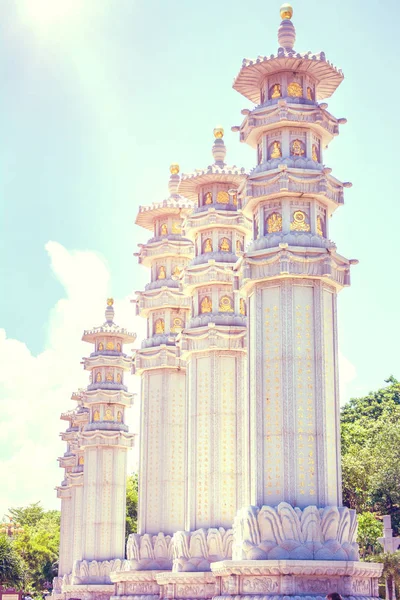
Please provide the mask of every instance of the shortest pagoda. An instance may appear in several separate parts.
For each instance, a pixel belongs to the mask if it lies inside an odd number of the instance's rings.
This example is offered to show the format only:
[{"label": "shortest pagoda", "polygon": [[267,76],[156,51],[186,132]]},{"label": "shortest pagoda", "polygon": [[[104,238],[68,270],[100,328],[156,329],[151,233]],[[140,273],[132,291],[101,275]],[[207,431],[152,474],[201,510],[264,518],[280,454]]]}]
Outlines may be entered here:
[{"label": "shortest pagoda", "polygon": [[60,460],[60,465],[66,469],[66,478],[57,493],[62,500],[62,514],[59,576],[54,583],[54,595],[65,600],[85,593],[87,597],[108,598],[114,590],[108,575],[125,556],[125,533],[127,450],[133,446],[134,437],[125,423],[125,410],[133,404],[133,394],[129,393],[124,381],[124,374],[130,371],[132,364],[131,358],[124,353],[124,344],[133,343],[137,337],[114,323],[113,299],[107,299],[104,324],[84,332],[82,340],[93,344],[93,350],[89,357],[83,359],[84,370],[89,371],[89,384],[86,389],[80,390],[71,396],[78,406],[76,410],[61,416],[69,421],[71,427],[61,436],[68,444],[67,453]]}]

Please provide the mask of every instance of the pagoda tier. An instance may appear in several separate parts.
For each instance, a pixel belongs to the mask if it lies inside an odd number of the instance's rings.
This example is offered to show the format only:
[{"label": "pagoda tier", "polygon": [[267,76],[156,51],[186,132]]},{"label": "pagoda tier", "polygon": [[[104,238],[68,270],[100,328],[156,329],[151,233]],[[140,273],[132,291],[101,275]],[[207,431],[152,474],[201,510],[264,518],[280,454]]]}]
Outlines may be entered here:
[{"label": "pagoda tier", "polygon": [[176,337],[186,325],[190,309],[190,299],[179,290],[179,281],[183,271],[193,255],[193,242],[183,235],[182,222],[194,205],[178,193],[179,177],[179,165],[173,164],[170,169],[169,198],[159,203],[154,203],[148,207],[140,207],[136,223],[153,231],[153,237],[145,244],[140,246],[138,261],[150,269],[151,279],[143,291],[136,294],[137,313],[147,319],[147,337],[135,354],[134,372],[141,376],[142,384],[141,428],[142,433],[140,451],[139,486],[141,490],[138,515],[138,529],[140,534],[171,533],[185,526],[185,476],[187,467],[185,455],[186,441],[186,373],[176,346]]}]

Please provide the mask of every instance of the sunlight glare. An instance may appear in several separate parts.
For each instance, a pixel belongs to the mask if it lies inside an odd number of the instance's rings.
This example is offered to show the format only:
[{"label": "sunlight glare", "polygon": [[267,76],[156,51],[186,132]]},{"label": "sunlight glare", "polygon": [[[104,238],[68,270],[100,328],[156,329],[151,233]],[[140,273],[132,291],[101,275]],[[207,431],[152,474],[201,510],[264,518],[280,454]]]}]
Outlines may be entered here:
[{"label": "sunlight glare", "polygon": [[27,23],[33,28],[37,27],[41,29],[46,29],[54,25],[64,25],[70,19],[79,15],[82,8],[82,0],[20,0],[20,4],[22,16]]}]

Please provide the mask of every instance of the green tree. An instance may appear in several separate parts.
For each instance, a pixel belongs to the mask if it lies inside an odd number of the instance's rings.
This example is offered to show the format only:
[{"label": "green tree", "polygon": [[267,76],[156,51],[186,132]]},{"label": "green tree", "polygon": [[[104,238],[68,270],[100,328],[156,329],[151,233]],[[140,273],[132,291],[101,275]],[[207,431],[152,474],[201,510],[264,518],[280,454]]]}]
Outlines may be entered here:
[{"label": "green tree", "polygon": [[137,532],[137,521],[138,499],[138,475],[134,473],[129,476],[127,480],[126,499],[126,539],[128,538],[129,534]]},{"label": "green tree", "polygon": [[14,587],[19,588],[22,586],[24,579],[24,567],[21,559],[11,541],[4,535],[0,537],[0,587]]},{"label": "green tree", "polygon": [[382,522],[378,520],[374,514],[370,512],[365,512],[358,515],[358,536],[357,541],[360,547],[360,556],[363,560],[369,555],[382,552],[382,548],[377,539],[383,535],[383,527]]},{"label": "green tree", "polygon": [[396,552],[394,553],[383,553],[373,558],[375,562],[383,563],[383,571],[382,575],[386,582],[387,594],[388,600],[393,600],[395,590],[398,592],[400,584],[400,552]]}]

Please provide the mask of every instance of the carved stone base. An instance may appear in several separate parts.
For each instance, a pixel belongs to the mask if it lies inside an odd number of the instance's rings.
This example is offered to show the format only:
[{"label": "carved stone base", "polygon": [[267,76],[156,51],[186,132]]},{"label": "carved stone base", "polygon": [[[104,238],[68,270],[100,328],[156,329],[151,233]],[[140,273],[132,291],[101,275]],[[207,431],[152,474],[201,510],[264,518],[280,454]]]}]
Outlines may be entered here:
[{"label": "carved stone base", "polygon": [[140,571],[132,570],[121,570],[110,573],[110,578],[115,584],[115,591],[110,600],[159,600],[160,590],[160,586],[156,579],[157,575],[161,575],[165,571],[155,570],[144,570]]},{"label": "carved stone base", "polygon": [[70,600],[79,598],[81,600],[110,600],[110,598],[114,593],[114,585],[88,584],[81,585],[63,585],[63,596],[64,600]]},{"label": "carved stone base", "polygon": [[216,579],[216,593],[213,600],[245,599],[250,600],[282,600],[283,597],[314,600],[324,599],[329,592],[337,592],[344,597],[360,600],[371,600],[379,597],[378,590],[378,579],[382,571],[382,565],[373,563],[337,561],[275,560],[246,560],[244,561],[222,561],[211,565],[212,572]]},{"label": "carved stone base", "polygon": [[167,572],[156,576],[156,578],[161,590],[160,595],[160,599],[180,599],[184,600],[205,599],[210,599],[214,597],[216,589],[215,584],[215,578],[213,574],[209,572],[179,572],[175,573]]}]

